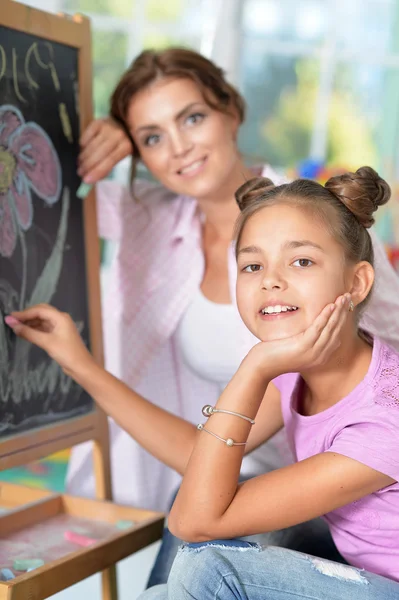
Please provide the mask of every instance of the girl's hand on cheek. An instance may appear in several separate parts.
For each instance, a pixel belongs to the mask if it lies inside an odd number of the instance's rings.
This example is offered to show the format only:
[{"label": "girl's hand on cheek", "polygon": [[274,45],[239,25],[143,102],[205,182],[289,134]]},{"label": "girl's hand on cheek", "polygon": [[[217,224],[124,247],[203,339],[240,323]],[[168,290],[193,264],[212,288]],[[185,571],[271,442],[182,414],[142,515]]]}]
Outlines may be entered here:
[{"label": "girl's hand on cheek", "polygon": [[350,294],[346,294],[337,298],[334,304],[327,305],[311,325],[301,333],[285,339],[268,342],[261,342],[251,349],[244,362],[249,361],[259,374],[268,381],[284,373],[305,371],[324,364],[337,349],[340,345],[340,335],[347,318],[350,299]]}]

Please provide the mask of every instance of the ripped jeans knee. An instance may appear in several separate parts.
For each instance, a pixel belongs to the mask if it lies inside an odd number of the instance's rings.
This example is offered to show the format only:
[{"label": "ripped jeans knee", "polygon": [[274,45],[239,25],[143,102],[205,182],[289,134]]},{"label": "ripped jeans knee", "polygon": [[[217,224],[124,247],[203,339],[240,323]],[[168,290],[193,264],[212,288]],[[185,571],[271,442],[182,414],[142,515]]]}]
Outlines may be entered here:
[{"label": "ripped jeans knee", "polygon": [[321,574],[330,577],[346,581],[351,581],[355,583],[368,585],[368,581],[365,576],[362,575],[362,571],[350,566],[345,565],[327,560],[317,558],[317,557],[308,556],[309,561],[314,569]]},{"label": "ripped jeans knee", "polygon": [[235,550],[239,552],[244,552],[248,550],[253,550],[259,552],[263,550],[262,546],[255,542],[250,542],[246,540],[236,539],[228,539],[226,540],[212,540],[204,542],[194,543],[186,543],[180,546],[179,553],[192,553],[201,552],[207,549],[213,549],[222,551],[227,550]]},{"label": "ripped jeans knee", "polygon": [[389,579],[346,565],[314,557],[294,551],[271,546],[264,549],[257,544],[241,540],[214,540],[209,542],[193,544],[184,544],[179,550],[168,581],[168,599],[181,600],[273,600],[277,597],[281,600],[360,600],[399,600],[399,583]]}]

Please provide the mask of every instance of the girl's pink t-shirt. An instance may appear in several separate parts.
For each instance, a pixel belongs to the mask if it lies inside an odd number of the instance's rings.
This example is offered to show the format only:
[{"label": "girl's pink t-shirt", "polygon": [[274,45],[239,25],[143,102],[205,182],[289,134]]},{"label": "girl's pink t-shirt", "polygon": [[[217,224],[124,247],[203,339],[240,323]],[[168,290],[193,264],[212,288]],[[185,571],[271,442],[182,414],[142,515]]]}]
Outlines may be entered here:
[{"label": "girl's pink t-shirt", "polygon": [[[304,416],[298,413],[297,408],[303,382],[300,374],[285,374],[274,380],[281,393],[282,410],[289,443],[296,460],[300,461],[323,452],[333,452],[347,456],[398,481],[399,477],[399,354],[375,337],[370,367],[365,378],[351,393],[329,409],[312,416]],[[337,548],[344,558],[352,565],[399,581],[399,484],[397,483],[323,516],[328,523]]]}]

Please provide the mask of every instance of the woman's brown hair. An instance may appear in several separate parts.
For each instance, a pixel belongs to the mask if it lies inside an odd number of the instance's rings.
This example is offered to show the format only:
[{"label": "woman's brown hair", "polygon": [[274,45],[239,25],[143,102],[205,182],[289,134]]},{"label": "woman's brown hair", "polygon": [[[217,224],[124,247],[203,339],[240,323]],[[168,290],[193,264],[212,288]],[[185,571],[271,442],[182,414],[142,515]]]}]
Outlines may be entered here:
[{"label": "woman's brown hair", "polygon": [[241,124],[245,117],[245,102],[236,89],[226,81],[223,70],[218,67],[212,62],[197,52],[188,49],[176,47],[171,47],[160,51],[150,50],[145,50],[136,58],[120,80],[111,98],[110,114],[123,127],[133,144],[131,179],[132,184],[136,173],[137,163],[140,157],[138,150],[134,143],[126,123],[129,106],[133,96],[157,80],[163,78],[188,78],[195,82],[201,90],[207,104],[212,108],[221,112],[238,116]]},{"label": "woman's brown hair", "polygon": [[265,207],[280,203],[303,207],[324,222],[330,232],[343,248],[346,260],[353,263],[366,261],[373,265],[374,259],[373,245],[368,229],[374,224],[373,213],[390,199],[391,191],[388,183],[369,167],[361,167],[354,173],[349,172],[342,175],[331,177],[324,186],[312,180],[300,179],[276,187],[269,178],[254,178],[242,185],[236,192],[236,199],[241,211],[236,227],[237,252],[243,230],[248,219]]}]

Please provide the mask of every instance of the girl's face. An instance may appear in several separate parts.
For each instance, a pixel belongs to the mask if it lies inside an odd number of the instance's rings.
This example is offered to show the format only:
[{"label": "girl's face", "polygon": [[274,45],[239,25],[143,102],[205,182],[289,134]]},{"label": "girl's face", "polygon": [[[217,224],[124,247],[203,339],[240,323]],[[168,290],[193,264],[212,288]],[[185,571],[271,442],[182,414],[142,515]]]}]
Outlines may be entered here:
[{"label": "girl's face", "polygon": [[127,124],[144,163],[158,181],[174,192],[198,198],[206,198],[214,195],[230,180],[239,159],[236,143],[238,123],[235,118],[215,110],[207,105],[198,86],[191,79],[177,79],[165,78],[157,81],[134,96],[128,111]]},{"label": "girl's face", "polygon": [[338,296],[350,290],[350,279],[354,269],[346,266],[342,247],[330,234],[325,226],[307,211],[287,204],[276,204],[264,208],[249,218],[244,228],[240,242],[238,257],[237,301],[242,319],[253,334],[262,341],[268,341],[286,338],[302,332],[311,324],[326,305],[335,301]]}]

